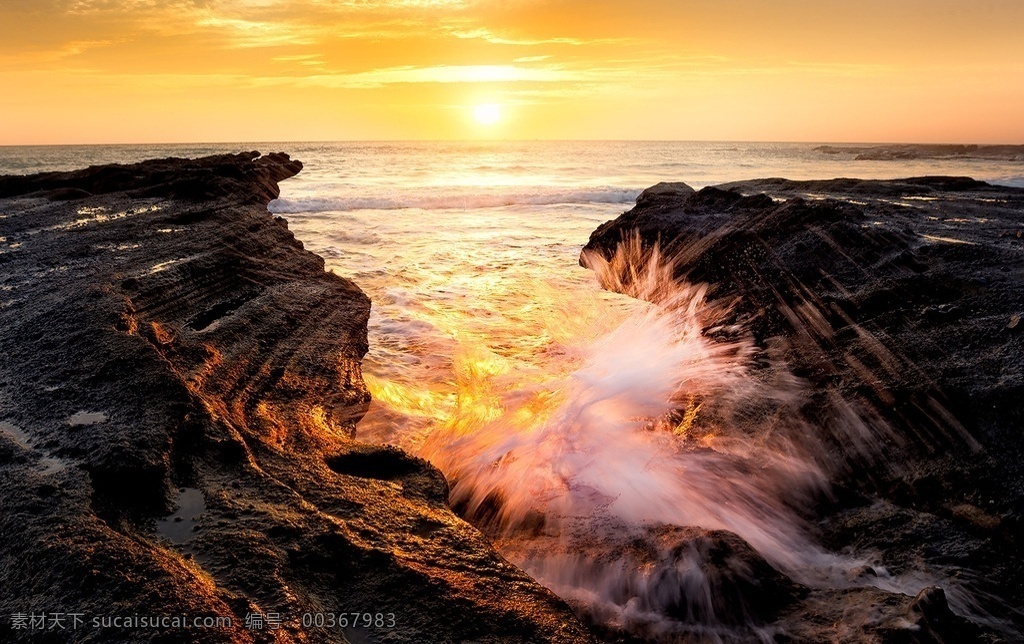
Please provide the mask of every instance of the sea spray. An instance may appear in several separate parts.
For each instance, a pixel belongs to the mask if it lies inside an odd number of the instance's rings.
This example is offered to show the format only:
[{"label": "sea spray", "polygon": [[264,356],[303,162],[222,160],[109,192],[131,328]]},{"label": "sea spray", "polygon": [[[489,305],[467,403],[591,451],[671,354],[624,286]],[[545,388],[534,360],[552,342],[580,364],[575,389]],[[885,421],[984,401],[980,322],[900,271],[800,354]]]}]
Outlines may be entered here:
[{"label": "sea spray", "polygon": [[[390,442],[431,458],[450,479],[454,509],[490,535],[500,552],[568,601],[597,628],[641,638],[751,639],[769,636],[782,604],[798,601],[806,587],[828,590],[870,585],[914,596],[924,585],[943,585],[957,598],[947,577],[890,577],[876,565],[876,576],[850,577],[865,561],[829,553],[817,545],[809,518],[849,453],[867,462],[884,457],[886,425],[846,404],[818,408],[819,397],[787,369],[784,346],[755,346],[725,301],[708,287],[687,283],[657,249],[628,238],[611,258],[589,258],[593,271],[574,267],[549,214],[532,219],[519,210],[461,214],[457,248],[442,235],[399,247],[388,240],[420,224],[413,218],[380,219],[396,229],[363,249],[376,260],[358,278],[377,285],[370,325],[371,351],[363,365],[375,404],[358,429],[362,440]],[[523,258],[520,235],[549,235],[528,262]]]},{"label": "sea spray", "polygon": [[[672,263],[628,240],[610,261],[594,263],[600,282],[652,302],[586,345],[565,377],[526,384],[511,377],[502,386],[493,381],[501,370],[491,371],[488,391],[482,391],[477,378],[488,362],[471,360],[454,414],[425,440],[420,453],[440,467],[452,483],[451,504],[495,539],[504,552],[541,580],[573,600],[597,622],[633,631],[755,626],[768,616],[757,611],[773,602],[753,592],[769,570],[781,587],[792,584],[778,569],[802,583],[831,583],[852,565],[818,548],[810,537],[803,514],[815,496],[827,490],[826,474],[814,459],[807,428],[795,410],[803,401],[801,383],[781,369],[751,369],[756,352],[750,340],[733,328],[712,339],[706,331],[726,316],[722,305],[709,305],[705,286],[676,282]],[[703,557],[726,541],[742,554],[714,564]],[[636,543],[651,551],[637,559]]]},{"label": "sea spray", "polygon": [[[810,521],[818,501],[826,496],[843,457],[812,413],[816,400],[774,347],[756,347],[743,325],[732,322],[732,302],[716,299],[708,286],[686,283],[671,260],[631,237],[610,257],[588,257],[588,278],[627,297],[593,287],[566,292],[565,285],[532,278],[530,266],[513,263],[471,267],[465,274],[446,275],[432,263],[414,267],[436,297],[424,300],[403,296],[404,277],[389,286],[375,302],[389,312],[371,319],[371,333],[378,333],[367,379],[376,406],[360,426],[360,435],[398,444],[432,460],[449,478],[453,508],[489,535],[504,555],[568,601],[597,628],[644,638],[753,639],[769,637],[778,612],[809,590],[872,585],[913,595],[925,585],[950,586],[949,580],[925,576],[892,578],[876,564],[873,577],[850,574],[869,563],[852,556],[829,553],[817,544]],[[831,423],[848,430],[847,446],[862,459],[876,458],[887,427],[833,404]]]},{"label": "sea spray", "polygon": [[[328,268],[352,279],[374,299],[369,355],[364,365],[377,414],[364,418],[357,435],[363,440],[392,442],[417,451],[434,430],[486,428],[516,409],[516,423],[540,422],[573,374],[590,362],[596,343],[644,305],[593,289],[590,271],[576,269],[577,244],[655,180],[685,178],[696,187],[751,176],[787,177],[958,175],[987,179],[1020,175],[1019,170],[972,161],[872,162],[824,158],[808,145],[591,142],[506,143],[498,144],[289,144],[307,165],[300,177],[287,182],[274,211],[285,212],[296,237],[327,260]],[[472,519],[493,534],[501,551],[571,602],[593,623],[619,627],[641,638],[675,630],[681,624],[701,640],[729,637],[738,624],[764,622],[772,616],[742,602],[730,588],[764,601],[742,584],[742,577],[757,580],[780,598],[794,593],[765,569],[742,570],[757,561],[722,532],[628,523],[611,517],[559,524],[535,511],[517,527],[495,533],[483,510],[499,508],[496,495],[482,504]],[[818,477],[854,481],[880,470],[879,459],[899,460],[898,440],[879,419],[857,408],[856,391],[820,388],[811,396],[774,356],[804,350],[790,339],[781,350],[739,356],[758,395],[746,395],[744,386],[720,388],[712,393],[681,393],[667,415],[637,423],[637,432],[674,433],[668,449],[735,455],[732,470],[704,474],[713,493],[713,481],[770,476],[755,465],[765,451],[810,472],[808,486],[779,487],[777,496],[802,525],[808,500],[826,490]],[[848,517],[831,515],[823,525],[844,532],[844,543],[880,542],[855,536],[873,531],[878,520],[901,528],[880,527],[879,534],[908,540],[863,555],[892,561],[902,572],[914,567],[918,545],[941,552],[950,545],[928,543],[957,533],[940,508],[875,513],[844,500],[837,506],[862,521],[851,527]],[[70,169],[96,162],[97,153],[117,159],[197,155],[215,150],[87,147],[22,150],[12,148],[7,160],[15,172]],[[876,574],[857,581],[912,596],[925,585],[942,584],[952,606],[966,605],[979,615],[999,602],[994,595],[965,596],[950,579],[906,572],[893,580],[874,564]],[[877,615],[871,594],[842,602],[842,620],[811,619],[804,624],[817,631],[804,641],[863,637],[852,602]],[[656,295],[622,287],[650,283],[608,270],[604,286],[656,301]],[[719,343],[742,339],[742,330],[703,319],[704,335]],[[810,322],[831,302],[790,300],[797,321]],[[840,595],[845,575],[807,601],[811,609]],[[641,271],[663,264],[619,253],[625,269]],[[820,407],[811,427],[801,427],[794,409]],[[722,310],[729,304],[711,301],[698,306],[700,316]],[[891,346],[887,337],[863,337],[875,347]],[[864,332],[851,322],[834,331]],[[854,465],[836,478],[837,467],[852,460]],[[635,186],[635,190],[604,190],[600,186]],[[837,438],[826,447],[820,441],[825,432]],[[954,574],[985,576],[986,568]],[[720,564],[724,552],[738,570]],[[765,627],[754,626],[753,634],[770,636]],[[925,434],[918,439],[935,446],[934,437]],[[897,599],[876,595],[880,605]],[[929,495],[940,503],[955,497]],[[812,619],[840,613],[810,613]],[[472,187],[457,187],[469,176]],[[920,205],[908,200],[893,207]]]}]

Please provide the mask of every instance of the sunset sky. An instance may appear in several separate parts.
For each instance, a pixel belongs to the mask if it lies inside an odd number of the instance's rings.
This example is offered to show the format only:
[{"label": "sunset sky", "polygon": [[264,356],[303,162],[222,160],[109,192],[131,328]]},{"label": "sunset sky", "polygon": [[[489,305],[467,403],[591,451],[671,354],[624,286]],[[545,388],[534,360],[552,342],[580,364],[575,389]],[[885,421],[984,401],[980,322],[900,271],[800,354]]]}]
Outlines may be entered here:
[{"label": "sunset sky", "polygon": [[0,0],[0,144],[398,139],[629,139],[1024,143],[1024,3],[1020,0],[255,0]]}]

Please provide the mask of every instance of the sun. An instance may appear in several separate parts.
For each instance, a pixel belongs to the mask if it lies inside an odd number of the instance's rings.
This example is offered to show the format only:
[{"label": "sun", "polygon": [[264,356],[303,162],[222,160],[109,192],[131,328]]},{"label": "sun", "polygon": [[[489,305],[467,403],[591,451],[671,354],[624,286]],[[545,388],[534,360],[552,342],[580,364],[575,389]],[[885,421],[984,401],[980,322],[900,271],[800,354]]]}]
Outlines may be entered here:
[{"label": "sun", "polygon": [[477,122],[484,125],[492,125],[498,122],[501,118],[501,107],[497,104],[479,104],[474,109],[474,117]]}]

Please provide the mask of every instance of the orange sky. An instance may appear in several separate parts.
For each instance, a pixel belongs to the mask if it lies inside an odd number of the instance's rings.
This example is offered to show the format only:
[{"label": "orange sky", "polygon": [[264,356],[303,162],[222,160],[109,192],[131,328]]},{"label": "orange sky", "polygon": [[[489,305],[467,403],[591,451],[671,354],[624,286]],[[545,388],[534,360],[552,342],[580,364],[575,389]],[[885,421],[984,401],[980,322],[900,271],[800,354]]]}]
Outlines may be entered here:
[{"label": "orange sky", "polygon": [[[1017,0],[0,0],[0,144],[107,142],[155,142],[493,138],[991,142],[1024,143],[1024,2]],[[483,102],[501,105],[501,119],[489,126],[473,120],[474,108]]]}]

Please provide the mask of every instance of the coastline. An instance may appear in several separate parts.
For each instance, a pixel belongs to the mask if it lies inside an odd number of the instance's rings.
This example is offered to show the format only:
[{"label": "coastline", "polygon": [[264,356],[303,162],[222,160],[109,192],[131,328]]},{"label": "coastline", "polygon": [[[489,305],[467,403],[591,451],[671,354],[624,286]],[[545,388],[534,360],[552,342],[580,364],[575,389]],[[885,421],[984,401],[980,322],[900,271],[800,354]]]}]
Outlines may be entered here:
[{"label": "coastline", "polygon": [[[0,601],[5,614],[76,612],[88,614],[207,615],[231,618],[231,627],[175,632],[178,641],[344,641],[367,630],[332,628],[301,616],[355,611],[383,617],[382,641],[591,641],[564,603],[501,558],[481,536],[446,507],[447,483],[432,465],[394,449],[363,444],[351,437],[369,399],[358,367],[365,350],[369,301],[354,284],[329,272],[265,207],[278,193],[277,183],[302,169],[286,155],[247,153],[192,160],[170,159],[0,180],[4,274],[0,348],[7,357],[1,375],[4,517],[0,561],[9,581]],[[168,630],[103,629],[106,641],[165,641]],[[277,615],[280,629],[260,631],[245,627],[251,615]],[[6,641],[31,641],[33,633],[1,626]],[[98,635],[87,629],[72,634],[72,641]]]},{"label": "coastline", "polygon": [[[946,593],[956,612],[998,629],[1011,641],[1021,630],[1020,551],[1024,482],[1019,398],[1023,389],[1021,318],[1024,302],[1018,279],[1024,272],[1020,223],[1024,208],[1024,189],[995,186],[964,177],[924,177],[898,180],[817,180],[757,179],[694,190],[684,184],[659,184],[642,193],[633,209],[596,229],[581,254],[581,263],[604,274],[606,288],[655,301],[659,292],[636,287],[636,277],[661,266],[671,282],[709,284],[710,309],[720,306],[704,331],[726,343],[740,334],[755,346],[756,370],[764,380],[792,378],[802,398],[786,412],[798,421],[791,437],[805,458],[828,475],[828,488],[809,505],[820,539],[833,552],[877,552],[891,577],[946,579]],[[1000,635],[960,632],[918,618],[909,596],[856,597],[856,592],[874,593],[870,579],[842,597],[815,600],[813,594],[780,622],[798,625],[836,607],[855,615],[857,605],[890,604],[865,630],[887,641],[886,614],[904,618],[918,627],[911,641],[972,641]],[[961,585],[965,596],[950,595],[950,584]],[[627,263],[619,260],[624,246],[630,250]]]},{"label": "coastline", "polygon": [[[197,632],[191,641],[265,641],[244,625],[246,614],[290,615],[279,634],[295,640],[344,641],[342,631],[303,624],[300,616],[333,607],[399,616],[396,628],[377,631],[383,641],[591,641],[592,637],[565,603],[500,557],[486,540],[447,507],[448,483],[432,465],[395,449],[359,443],[353,431],[369,400],[360,372],[370,302],[354,283],[330,273],[266,208],[281,182],[302,168],[286,156],[249,154],[174,159],[26,177],[0,177],[0,236],[4,237],[0,351],[13,358],[0,367],[0,440],[6,516],[0,561],[18,582],[3,594],[2,610],[11,613],[78,608],[97,614],[112,605],[134,613],[198,613],[233,617],[233,629]],[[881,550],[891,570],[912,569],[919,561],[990,577],[981,588],[1011,606],[1020,595],[998,593],[1021,571],[1020,535],[1019,400],[1021,337],[1013,318],[1024,305],[1010,280],[1021,272],[1017,232],[1003,225],[1024,210],[1024,190],[996,188],[963,177],[901,181],[748,181],[695,191],[680,183],[646,190],[633,210],[596,230],[586,249],[609,257],[625,232],[637,227],[644,249],[658,239],[675,259],[674,278],[711,283],[715,299],[739,300],[719,326],[741,326],[814,388],[804,413],[837,433],[824,437],[833,495],[817,501],[822,539],[832,549]],[[917,598],[858,583],[843,591],[808,591],[780,576],[735,535],[682,530],[685,541],[740,554],[776,586],[771,626],[799,641],[815,641],[817,622],[844,619],[858,637],[999,641],[992,631],[951,615],[945,594],[923,591]],[[832,455],[849,438],[826,423],[832,394],[891,424],[901,441],[879,445],[886,454]],[[956,244],[948,227],[968,226],[942,214],[948,210],[978,226]],[[138,631],[104,631],[104,636],[145,642]]]}]

